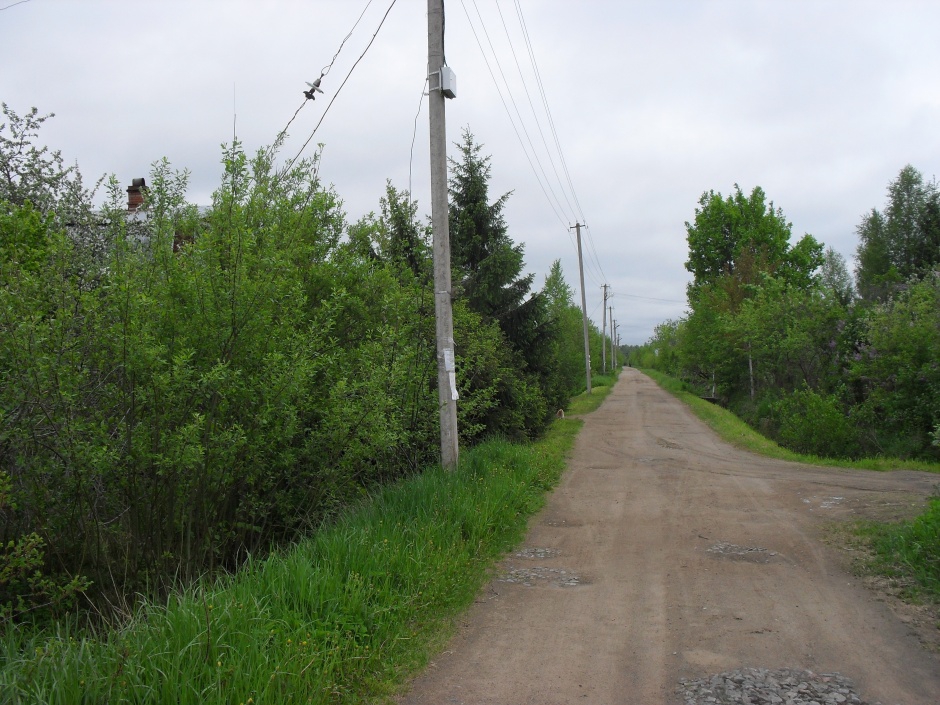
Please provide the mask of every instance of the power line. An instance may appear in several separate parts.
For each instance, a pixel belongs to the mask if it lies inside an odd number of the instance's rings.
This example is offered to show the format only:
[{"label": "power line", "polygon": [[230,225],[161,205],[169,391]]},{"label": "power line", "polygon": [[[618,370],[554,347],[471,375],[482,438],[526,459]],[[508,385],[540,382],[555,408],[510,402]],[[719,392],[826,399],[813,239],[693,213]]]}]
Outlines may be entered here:
[{"label": "power line", "polygon": [[603,271],[603,269],[599,259],[590,226],[587,226],[588,242],[590,246],[590,250],[594,260],[601,274],[603,280],[607,280],[607,278]]},{"label": "power line", "polygon": [[686,304],[686,301],[682,301],[665,299],[625,293],[618,294],[618,296],[634,299],[657,302],[680,304]]},{"label": "power line", "polygon": [[346,76],[333,96],[327,106],[313,130],[296,155],[289,163],[286,170],[288,171],[297,160],[312,140],[335,101],[360,62],[369,50],[385,22],[391,10],[398,0],[392,0],[382,19],[367,45],[350,69]]},{"label": "power line", "polygon": [[[324,78],[330,71],[336,60],[340,54],[345,44],[350,38],[373,1],[374,0],[368,0],[365,7],[355,22],[350,30],[341,42],[337,50],[328,65],[321,69],[320,79]],[[286,137],[288,129],[303,108],[307,103],[309,99],[305,99],[296,110],[293,115],[282,130],[278,134],[272,147],[272,149],[276,147],[282,139]],[[316,85],[320,85],[318,80]],[[313,89],[311,87],[311,94]]]},{"label": "power line", "polygon": [[544,86],[532,46],[530,37],[519,0],[514,0],[515,7],[534,73],[548,121],[569,187],[577,208],[577,214],[582,221],[586,220],[577,197],[564,156],[549,106]]},{"label": "power line", "polygon": [[[577,214],[583,222],[587,221],[575,190],[551,112],[531,40],[519,0],[514,0],[516,12],[536,78],[545,111],[559,157],[572,197],[577,208]],[[587,227],[588,235],[587,240],[591,254],[603,280],[607,279],[600,264],[590,227]]]},{"label": "power line", "polygon": [[425,89],[428,85],[428,78],[426,77],[422,86],[418,109],[414,121],[414,128],[409,159],[408,197],[409,205],[410,207],[412,200],[412,177],[413,155],[416,138],[418,120],[420,115],[424,97],[426,94]]},{"label": "power line", "polygon": [[368,0],[365,7],[349,32],[344,38],[329,64],[321,70],[321,78],[326,76],[330,71],[337,58],[341,52],[345,44],[352,35],[368,9],[372,3],[373,0]]},{"label": "power line", "polygon": [[[485,23],[475,0],[471,0],[478,16],[482,30],[492,53],[498,70],[505,86],[511,103],[524,133],[532,154],[550,192],[560,210],[564,210],[551,184],[551,180],[546,173],[526,127],[526,122],[523,118],[514,97],[514,92],[510,87],[498,55],[491,39]],[[512,49],[511,39],[509,39],[510,49]],[[522,85],[525,85],[524,76]],[[497,1],[497,9],[499,8]]]},{"label": "power line", "polygon": [[[568,224],[573,220],[584,223],[586,219],[572,181],[552,115],[528,30],[519,0],[515,0],[514,4],[519,25],[542,101],[544,111],[564,177],[560,173],[537,111],[507,24],[498,0],[495,3],[503,29],[528,101],[531,112],[554,177],[549,176],[533,140],[527,122],[514,98],[514,93],[476,0],[471,0],[477,19],[472,18],[465,0],[460,1],[480,52],[523,153],[551,209],[564,226],[575,248]],[[584,244],[587,251],[585,268],[590,279],[598,286],[607,280],[592,232],[588,226]],[[565,222],[565,215],[574,212],[574,217]],[[489,49],[484,48],[481,31]],[[560,197],[552,182],[560,187]],[[507,98],[503,91],[504,87],[509,94]]]},{"label": "power line", "polygon": [[19,2],[15,2],[11,4],[4,7],[0,8],[0,11],[6,10],[16,6],[19,5],[24,4],[31,1],[32,0],[19,0]]},{"label": "power line", "polygon": [[568,227],[564,218],[558,211],[553,201],[549,197],[541,178],[535,168],[522,140],[521,136],[503,95],[503,94],[478,35],[474,24],[463,0],[461,0],[461,4],[467,17],[471,29],[482,55],[495,87],[515,133],[520,145],[545,197],[556,216],[565,228]]},{"label": "power line", "polygon": [[553,158],[540,122],[528,88],[528,83],[525,79],[523,72],[510,35],[509,30],[499,4],[499,0],[496,0],[496,6],[518,72],[533,116],[535,120],[538,131],[556,179],[570,211],[574,213],[575,209],[572,206],[558,173],[554,158]]}]

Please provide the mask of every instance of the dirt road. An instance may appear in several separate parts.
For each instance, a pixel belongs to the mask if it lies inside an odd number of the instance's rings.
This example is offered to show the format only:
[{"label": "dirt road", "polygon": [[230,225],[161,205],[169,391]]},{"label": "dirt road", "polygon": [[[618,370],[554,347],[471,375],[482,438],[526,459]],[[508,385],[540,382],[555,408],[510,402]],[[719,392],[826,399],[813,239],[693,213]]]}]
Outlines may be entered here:
[{"label": "dirt road", "polygon": [[819,540],[828,522],[889,507],[922,505],[940,477],[912,472],[882,473],[817,468],[761,458],[725,445],[681,404],[640,373],[627,369],[602,407],[587,418],[563,480],[540,515],[533,519],[525,544],[507,559],[466,618],[457,636],[401,701],[407,705],[555,705],[577,703],[654,705],[682,702],[674,690],[680,678],[699,678],[742,667],[785,668],[840,673],[853,680],[862,699],[887,705],[937,705],[940,701],[940,663],[878,596],[845,571],[842,555]]}]

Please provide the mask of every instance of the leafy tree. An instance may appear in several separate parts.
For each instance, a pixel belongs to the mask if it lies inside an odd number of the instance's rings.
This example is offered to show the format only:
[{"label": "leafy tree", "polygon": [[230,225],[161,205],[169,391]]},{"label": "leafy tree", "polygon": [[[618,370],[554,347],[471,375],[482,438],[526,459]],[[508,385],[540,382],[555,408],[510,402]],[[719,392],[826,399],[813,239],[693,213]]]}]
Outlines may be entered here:
[{"label": "leafy tree", "polygon": [[703,287],[718,284],[725,286],[737,304],[748,296],[747,287],[758,285],[763,273],[778,276],[803,288],[811,284],[813,272],[821,265],[823,247],[807,234],[794,246],[790,246],[792,226],[785,218],[781,209],[775,209],[771,201],[768,205],[764,191],[756,186],[748,197],[735,184],[735,193],[725,198],[711,190],[701,196],[693,223],[686,222],[689,257],[685,267],[693,276],[689,291],[691,302]]},{"label": "leafy tree", "polygon": [[42,125],[55,114],[40,115],[38,109],[34,107],[24,115],[19,115],[5,103],[1,103],[4,121],[0,125],[0,202],[22,207],[28,203],[44,217],[53,217],[57,228],[63,229],[67,227],[73,240],[81,249],[84,259],[81,266],[88,268],[94,259],[100,259],[105,247],[92,206],[92,197],[100,182],[92,189],[85,188],[78,166],[65,166],[61,151],[37,146],[36,142]]},{"label": "leafy tree", "polygon": [[548,359],[555,363],[555,374],[563,399],[562,407],[568,398],[586,387],[585,372],[582,313],[580,307],[574,303],[574,291],[565,280],[560,260],[555,260],[546,276],[541,296],[547,303],[547,314],[553,325],[555,330]]},{"label": "leafy tree", "polygon": [[852,278],[848,271],[845,261],[841,254],[829,246],[825,250],[819,276],[822,289],[844,306],[848,305],[854,300],[855,294]]},{"label": "leafy tree", "polygon": [[684,321],[674,320],[668,320],[654,327],[654,333],[648,344],[651,348],[652,355],[651,366],[658,370],[671,375],[679,375],[681,371],[680,367],[679,350]]},{"label": "leafy tree", "polygon": [[686,223],[689,251],[686,267],[694,276],[687,292],[691,309],[687,333],[696,344],[686,346],[686,359],[701,382],[711,378],[711,383],[720,393],[733,396],[746,388],[752,401],[757,393],[752,342],[735,320],[744,302],[758,294],[766,281],[776,280],[799,289],[809,289],[815,284],[814,273],[822,262],[822,247],[811,235],[806,235],[794,245],[790,245],[792,227],[781,210],[768,203],[762,188],[756,187],[746,196],[736,184],[734,194],[725,198],[713,191],[705,192],[700,199],[693,223]]},{"label": "leafy tree", "polygon": [[939,458],[938,449],[932,443],[935,430],[940,421],[940,271],[933,271],[920,280],[911,280],[906,287],[886,302],[874,305],[865,313],[863,338],[851,362],[850,377],[862,396],[855,416],[865,431],[869,451],[897,456],[921,456]]},{"label": "leafy tree", "polygon": [[873,209],[863,217],[857,229],[860,240],[857,252],[856,276],[860,295],[867,301],[883,300],[912,276],[920,277],[940,261],[940,193],[936,181],[925,182],[920,172],[908,164],[888,186],[888,199],[884,212]]},{"label": "leafy tree", "polygon": [[0,126],[0,200],[19,206],[30,203],[44,213],[51,211],[59,202],[67,189],[67,184],[78,171],[73,167],[66,167],[60,151],[51,151],[46,147],[38,147],[35,143],[42,125],[54,114],[40,115],[35,107],[21,117],[5,103],[1,103],[4,121]]}]

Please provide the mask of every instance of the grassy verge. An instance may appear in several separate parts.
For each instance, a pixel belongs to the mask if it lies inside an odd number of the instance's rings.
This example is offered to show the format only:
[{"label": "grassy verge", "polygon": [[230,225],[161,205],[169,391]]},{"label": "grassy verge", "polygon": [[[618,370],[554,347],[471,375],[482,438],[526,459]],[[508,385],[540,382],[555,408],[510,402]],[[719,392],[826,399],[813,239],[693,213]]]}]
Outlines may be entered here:
[{"label": "grassy verge", "polygon": [[592,391],[589,395],[586,391],[577,396],[572,398],[567,413],[573,415],[581,415],[589,413],[597,409],[609,393],[618,376],[614,373],[606,375],[592,374]]},{"label": "grassy verge", "polygon": [[9,628],[0,640],[0,688],[5,704],[164,703],[171,705],[361,702],[388,695],[411,673],[422,666],[447,635],[454,615],[469,606],[495,560],[523,537],[527,518],[543,504],[545,492],[555,485],[565,466],[565,459],[582,421],[558,419],[543,440],[525,447],[495,440],[464,453],[456,473],[434,469],[381,491],[337,522],[290,550],[249,564],[237,573],[171,597],[165,605],[143,605],[127,625],[98,637],[66,624],[41,632]]},{"label": "grassy verge", "polygon": [[940,496],[930,499],[927,511],[910,521],[888,524],[871,522],[857,523],[855,531],[861,538],[870,556],[865,567],[870,571],[888,577],[902,588],[901,597],[917,599],[925,598],[934,602],[940,602]]},{"label": "grassy verge", "polygon": [[740,448],[769,457],[815,465],[883,471],[894,470],[913,470],[940,473],[940,464],[928,462],[875,457],[856,460],[841,459],[799,454],[782,447],[759,433],[731,412],[721,407],[706,401],[686,389],[682,381],[650,369],[640,370],[652,379],[661,387],[688,405],[692,411],[726,441]]}]

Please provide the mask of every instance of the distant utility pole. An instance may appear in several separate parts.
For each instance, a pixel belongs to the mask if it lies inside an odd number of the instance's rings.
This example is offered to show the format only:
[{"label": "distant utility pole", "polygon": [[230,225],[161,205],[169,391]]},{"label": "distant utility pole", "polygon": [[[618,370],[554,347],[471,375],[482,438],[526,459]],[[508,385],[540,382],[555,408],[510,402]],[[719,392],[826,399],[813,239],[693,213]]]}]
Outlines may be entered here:
[{"label": "distant utility pole", "polygon": [[444,0],[428,0],[428,57],[431,197],[436,330],[441,451],[441,462],[444,468],[452,470],[456,468],[459,454],[456,404],[457,396],[452,311],[446,151],[445,107],[445,93],[453,97],[453,74],[444,65]]},{"label": "distant utility pole", "polygon": [[588,324],[584,278],[581,238],[581,230],[582,224],[578,223],[568,229],[576,229],[579,266],[581,295],[582,305],[583,335],[584,341],[586,376],[586,390],[589,395],[592,391],[591,376],[590,349],[588,330]]},{"label": "distant utility pole", "polygon": [[[617,321],[610,321],[610,337],[611,349],[610,353],[611,365],[615,371],[617,368],[618,357],[617,353],[620,349],[620,337],[617,332]],[[616,340],[617,347],[612,346]]]},{"label": "distant utility pole", "polygon": [[614,322],[613,315],[613,310],[612,306],[609,308],[611,337],[610,341],[611,345],[611,356],[612,364],[615,359],[613,343]]},{"label": "distant utility pole", "polygon": [[[606,375],[606,316],[602,316],[602,372]],[[602,311],[607,311],[608,288],[608,284],[602,285],[603,293],[603,306]]]}]

